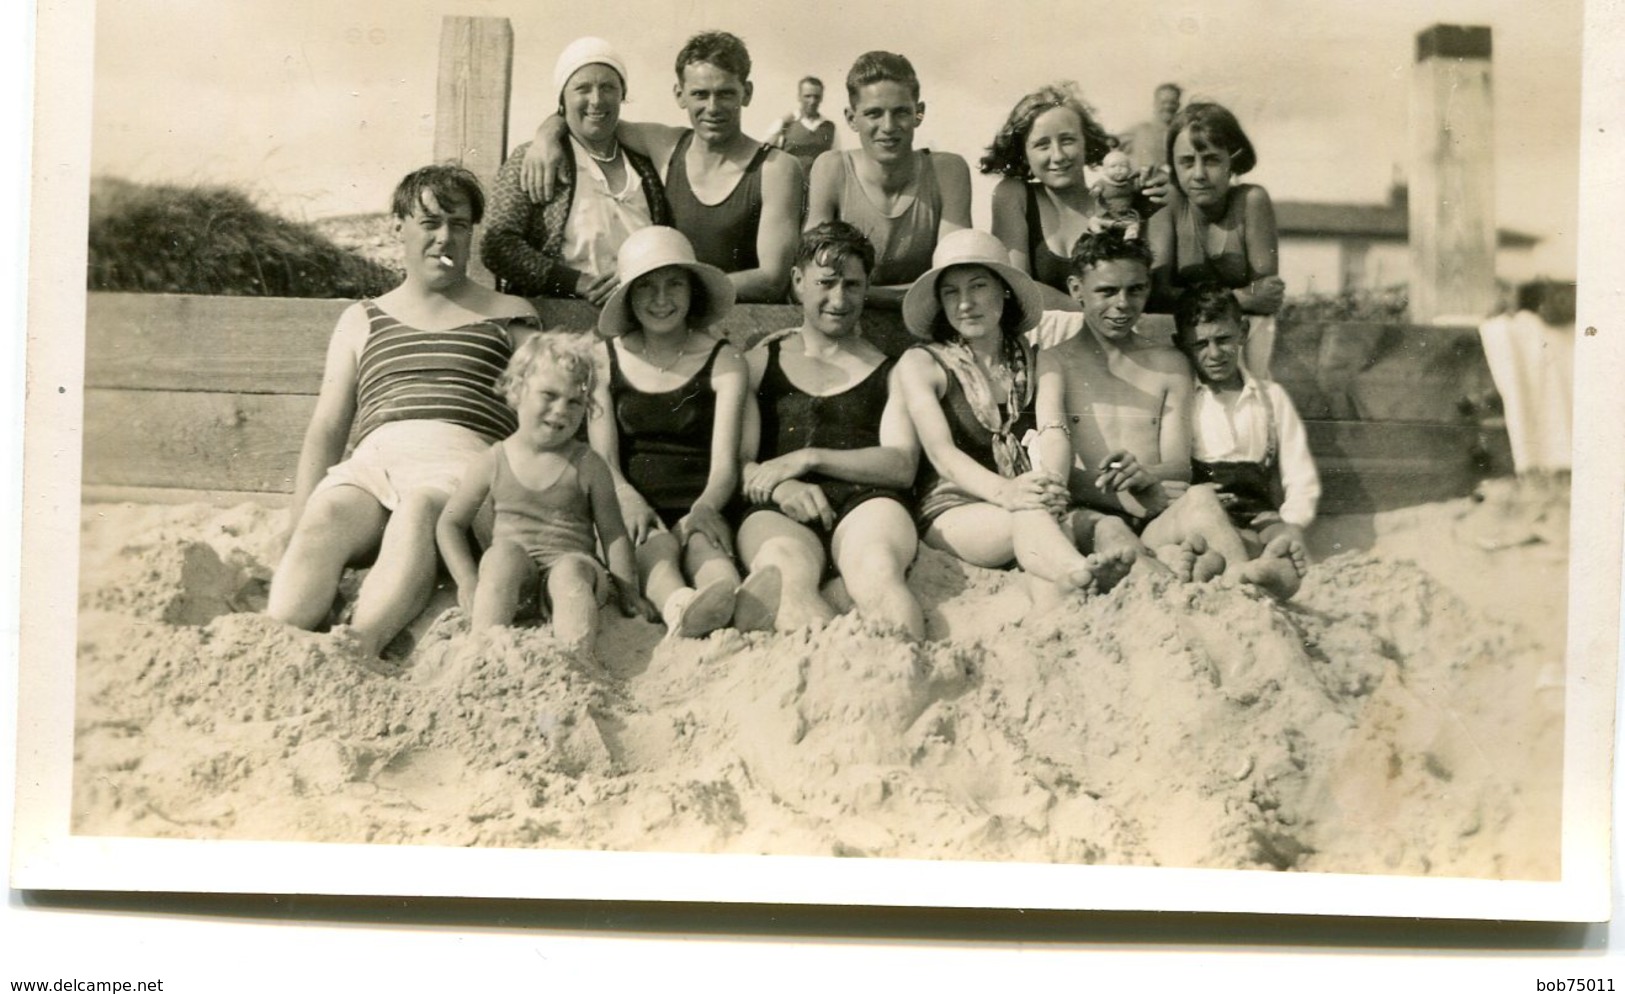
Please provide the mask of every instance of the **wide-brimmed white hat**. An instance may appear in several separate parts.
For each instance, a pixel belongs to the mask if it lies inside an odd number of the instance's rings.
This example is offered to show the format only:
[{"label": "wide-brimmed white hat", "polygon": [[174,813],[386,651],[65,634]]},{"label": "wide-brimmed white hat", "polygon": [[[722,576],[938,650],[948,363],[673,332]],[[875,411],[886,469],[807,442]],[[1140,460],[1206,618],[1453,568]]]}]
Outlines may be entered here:
[{"label": "wide-brimmed white hat", "polygon": [[599,335],[613,337],[637,330],[639,326],[629,307],[627,298],[632,285],[639,277],[666,267],[677,266],[688,270],[704,289],[703,310],[695,311],[692,306],[687,323],[690,328],[699,329],[713,324],[731,310],[735,300],[735,288],[722,269],[697,261],[691,242],[676,229],[664,226],[651,226],[634,231],[619,248],[617,260],[617,287],[605,302],[597,324]]},{"label": "wide-brimmed white hat", "polygon": [[573,41],[562,51],[556,63],[553,76],[555,94],[561,94],[572,75],[585,66],[593,64],[604,64],[616,71],[621,79],[623,94],[628,87],[627,70],[623,59],[607,41],[598,37],[586,36]]},{"label": "wide-brimmed white hat", "polygon": [[1019,330],[1024,332],[1036,326],[1043,312],[1043,298],[1037,283],[1025,273],[1009,264],[1009,254],[1003,243],[992,234],[974,229],[960,229],[940,239],[932,257],[933,267],[914,282],[906,293],[902,305],[903,321],[910,332],[919,338],[930,339],[933,325],[941,309],[937,291],[937,283],[942,273],[952,267],[962,265],[982,266],[996,273],[1015,297],[1022,310],[1022,321]]}]

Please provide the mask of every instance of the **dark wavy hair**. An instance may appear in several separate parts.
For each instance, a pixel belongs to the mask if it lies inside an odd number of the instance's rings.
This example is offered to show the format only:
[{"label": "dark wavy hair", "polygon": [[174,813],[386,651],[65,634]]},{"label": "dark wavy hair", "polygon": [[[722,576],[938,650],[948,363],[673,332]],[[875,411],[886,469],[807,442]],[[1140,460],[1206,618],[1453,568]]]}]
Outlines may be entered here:
[{"label": "dark wavy hair", "polygon": [[[1174,162],[1173,147],[1179,134],[1188,130],[1192,144],[1198,149],[1210,148],[1226,153],[1230,158],[1232,175],[1242,175],[1257,165],[1257,157],[1253,146],[1233,114],[1221,105],[1208,102],[1190,103],[1178,112],[1168,127],[1166,145],[1167,162]],[[1178,186],[1178,175],[1174,170],[1173,183]]]},{"label": "dark wavy hair", "polygon": [[858,92],[863,86],[886,81],[896,82],[908,87],[914,100],[918,102],[920,95],[920,83],[915,69],[905,56],[891,52],[876,50],[860,55],[850,69],[846,79],[846,86],[850,103],[855,105]]},{"label": "dark wavy hair", "polygon": [[1229,288],[1217,283],[1203,283],[1187,289],[1180,296],[1173,311],[1177,338],[1182,347],[1186,338],[1201,324],[1228,321],[1237,325],[1245,333],[1249,326],[1238,302]]},{"label": "dark wavy hair", "polygon": [[1108,227],[1098,232],[1086,233],[1078,239],[1070,256],[1070,270],[1072,274],[1080,277],[1088,270],[1105,262],[1121,260],[1137,261],[1149,268],[1152,262],[1152,253],[1147,243],[1139,238],[1128,238],[1120,227]]},{"label": "dark wavy hair", "polygon": [[[959,265],[984,269],[1005,290],[1003,307],[999,322],[1007,348],[1011,339],[1021,340],[1023,336],[1021,329],[1024,313],[1019,300],[1000,274],[991,268],[975,262],[966,262]],[[937,312],[932,322],[930,330],[931,340],[938,342],[953,342],[961,336],[954,329],[939,299]],[[945,271],[936,278],[939,286]],[[938,286],[933,286],[933,294],[939,293]],[[960,268],[956,265],[948,268]]]},{"label": "dark wavy hair", "polygon": [[857,258],[861,263],[866,276],[872,273],[876,260],[876,250],[871,242],[859,229],[844,221],[835,220],[823,223],[804,232],[795,260],[796,269],[804,270],[809,263],[840,269],[848,258]]},{"label": "dark wavy hair", "polygon": [[711,31],[697,34],[688,40],[678,54],[675,61],[675,71],[679,82],[682,82],[685,67],[691,64],[708,63],[735,75],[742,82],[748,82],[752,65],[750,56],[742,40],[731,33],[720,31]]},{"label": "dark wavy hair", "polygon": [[1077,96],[1075,84],[1068,82],[1045,86],[1021,98],[1012,110],[980,162],[980,171],[985,174],[996,174],[1027,180],[1034,178],[1026,158],[1025,143],[1037,118],[1049,110],[1062,107],[1072,110],[1079,118],[1084,146],[1084,165],[1097,166],[1111,147],[1111,138],[1095,118],[1092,109]]},{"label": "dark wavy hair", "polygon": [[485,196],[479,180],[471,171],[451,163],[423,166],[402,179],[392,194],[391,213],[395,218],[408,219],[421,204],[425,193],[431,193],[442,208],[450,209],[458,205],[468,205],[473,223],[478,224],[482,221],[485,204]]}]

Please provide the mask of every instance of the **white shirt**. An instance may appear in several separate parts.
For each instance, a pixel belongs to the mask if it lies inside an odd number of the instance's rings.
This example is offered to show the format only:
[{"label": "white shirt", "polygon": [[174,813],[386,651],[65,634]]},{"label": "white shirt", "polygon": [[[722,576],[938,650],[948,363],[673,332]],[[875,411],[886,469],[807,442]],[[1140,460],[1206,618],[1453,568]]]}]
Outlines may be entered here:
[{"label": "white shirt", "polygon": [[1321,491],[1319,476],[1308,445],[1306,431],[1287,392],[1276,382],[1256,379],[1242,368],[1243,388],[1238,392],[1220,393],[1198,380],[1193,396],[1192,423],[1192,456],[1202,462],[1263,462],[1268,455],[1270,424],[1273,417],[1277,442],[1277,456],[1285,497],[1279,511],[1283,522],[1305,528],[1314,520]]},{"label": "white shirt", "polygon": [[611,191],[600,163],[593,159],[579,143],[573,139],[568,142],[574,154],[576,177],[571,208],[561,249],[561,258],[565,265],[596,278],[615,273],[619,247],[632,232],[653,224],[640,175],[624,157],[625,186],[619,191]]}]

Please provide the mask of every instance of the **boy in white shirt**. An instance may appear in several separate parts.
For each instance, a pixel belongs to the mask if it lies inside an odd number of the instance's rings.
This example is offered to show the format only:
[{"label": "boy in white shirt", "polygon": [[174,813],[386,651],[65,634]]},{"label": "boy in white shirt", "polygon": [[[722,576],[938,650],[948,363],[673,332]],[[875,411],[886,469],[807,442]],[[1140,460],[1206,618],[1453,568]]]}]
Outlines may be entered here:
[{"label": "boy in white shirt", "polygon": [[1192,484],[1212,483],[1253,557],[1278,558],[1291,563],[1300,578],[1308,566],[1303,533],[1314,519],[1321,487],[1303,424],[1285,390],[1275,382],[1253,376],[1241,362],[1249,327],[1232,293],[1224,287],[1214,286],[1188,291],[1176,310],[1177,345],[1191,361],[1197,382],[1192,401]]}]

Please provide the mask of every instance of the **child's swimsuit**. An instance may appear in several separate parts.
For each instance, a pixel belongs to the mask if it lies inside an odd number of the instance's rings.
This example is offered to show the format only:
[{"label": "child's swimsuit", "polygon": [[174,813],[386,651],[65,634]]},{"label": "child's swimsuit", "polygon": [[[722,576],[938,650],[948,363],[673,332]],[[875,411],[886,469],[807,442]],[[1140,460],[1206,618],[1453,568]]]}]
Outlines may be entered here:
[{"label": "child's swimsuit", "polygon": [[493,445],[496,455],[490,490],[495,512],[492,543],[511,541],[522,547],[543,573],[566,555],[582,555],[595,562],[596,538],[589,499],[581,484],[580,461],[591,450],[573,439],[566,448],[568,463],[555,481],[542,490],[532,489],[516,478],[507,457],[504,442]]},{"label": "child's swimsuit", "polygon": [[701,369],[680,386],[668,391],[644,392],[631,385],[622,371],[615,342],[608,349],[610,368],[610,395],[619,438],[620,471],[649,503],[669,529],[688,512],[709,481],[716,398],[711,386],[711,374],[718,355],[726,343],[718,341]]},{"label": "child's swimsuit", "polygon": [[[879,426],[888,397],[887,377],[897,359],[888,357],[860,382],[838,394],[819,396],[804,392],[786,376],[780,363],[780,341],[769,343],[768,361],[758,392],[761,409],[761,451],[758,459],[763,462],[805,448],[852,450],[879,446]],[[907,506],[906,494],[897,489],[871,484],[850,482],[815,473],[799,478],[821,488],[834,514],[836,526],[859,505],[872,499],[891,498]],[[776,509],[769,505],[759,505],[746,512]],[[807,525],[819,531],[821,524],[815,521]]]}]

